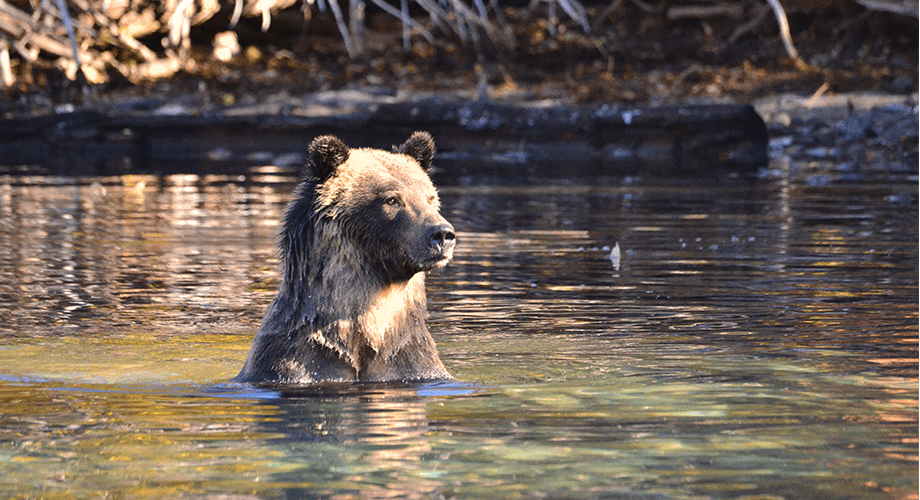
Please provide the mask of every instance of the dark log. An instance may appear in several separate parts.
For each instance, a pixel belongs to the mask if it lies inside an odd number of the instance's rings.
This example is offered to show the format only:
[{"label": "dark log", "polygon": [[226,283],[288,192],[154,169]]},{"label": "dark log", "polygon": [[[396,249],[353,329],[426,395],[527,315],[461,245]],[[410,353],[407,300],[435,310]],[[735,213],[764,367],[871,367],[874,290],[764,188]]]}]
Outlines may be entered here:
[{"label": "dark log", "polygon": [[336,134],[349,144],[388,149],[418,130],[428,130],[436,137],[439,152],[435,164],[447,177],[570,177],[650,175],[705,176],[733,171],[751,174],[767,164],[767,134],[765,124],[750,105],[601,106],[512,106],[483,102],[435,98],[423,101],[370,104],[341,114],[310,113],[311,108],[289,109],[277,114],[245,114],[171,115],[142,110],[113,112],[85,111],[34,118],[0,120],[0,165],[40,165],[44,171],[64,175],[94,175],[217,171],[245,173],[248,167],[285,158],[284,164],[303,154],[309,141],[317,135]]}]

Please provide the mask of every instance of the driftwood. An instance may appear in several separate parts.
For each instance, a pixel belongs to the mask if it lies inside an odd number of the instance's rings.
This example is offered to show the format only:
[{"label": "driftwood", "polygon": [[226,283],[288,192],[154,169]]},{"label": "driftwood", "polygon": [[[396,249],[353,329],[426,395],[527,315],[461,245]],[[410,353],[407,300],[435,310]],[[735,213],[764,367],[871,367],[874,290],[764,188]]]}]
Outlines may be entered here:
[{"label": "driftwood", "polygon": [[41,22],[45,14],[55,16],[54,12],[43,12],[41,9],[31,16],[4,1],[0,0],[0,30],[13,40],[13,45],[22,56],[31,61],[38,57],[38,50],[43,50],[61,57],[73,56],[66,32],[61,34],[65,26],[56,24],[49,29],[47,24]]},{"label": "driftwood", "polygon": [[[88,0],[72,0],[71,4],[77,6],[83,16],[79,22],[71,17],[63,0],[59,0],[53,4],[44,1],[31,13],[27,13],[9,2],[0,0],[0,71],[5,85],[12,85],[12,73],[10,69],[9,53],[12,49],[28,62],[35,62],[42,51],[57,57],[57,65],[74,81],[80,75],[92,83],[99,83],[107,79],[106,68],[111,67],[129,76],[132,70],[113,57],[110,52],[97,50],[91,46],[93,40],[103,34],[107,40],[138,55],[142,60],[154,62],[157,58],[153,51],[136,40],[131,34],[101,12],[93,9]],[[82,37],[85,43],[77,42]]]}]

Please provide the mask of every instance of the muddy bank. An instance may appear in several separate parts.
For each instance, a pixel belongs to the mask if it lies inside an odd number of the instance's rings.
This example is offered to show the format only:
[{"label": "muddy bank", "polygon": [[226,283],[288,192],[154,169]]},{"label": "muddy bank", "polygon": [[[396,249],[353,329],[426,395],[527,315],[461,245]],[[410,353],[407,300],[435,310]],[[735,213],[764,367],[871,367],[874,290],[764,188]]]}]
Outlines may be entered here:
[{"label": "muddy bank", "polygon": [[[397,20],[369,10],[364,55],[351,58],[331,15],[314,12],[308,20],[297,5],[272,13],[272,30],[262,31],[257,20],[244,18],[233,31],[238,49],[222,56],[217,39],[228,34],[227,12],[191,28],[187,57],[169,76],[129,82],[112,75],[105,84],[86,86],[70,84],[56,65],[42,57],[18,67],[17,84],[0,90],[0,171],[76,175],[185,171],[196,172],[273,163],[292,170],[302,161],[304,146],[314,135],[337,132],[352,143],[380,147],[401,142],[413,128],[432,129],[442,149],[438,164],[464,176],[718,175],[769,171],[768,159],[835,171],[834,176],[917,169],[917,18],[869,9],[858,2],[784,2],[800,59],[787,58],[766,1],[741,1],[726,11],[727,4],[651,2],[585,2],[592,29],[586,31],[566,16],[553,19],[538,5],[501,4],[515,45],[469,45],[443,32],[430,41],[416,36],[405,42]],[[139,40],[160,52],[159,37]]]},{"label": "muddy bank", "polygon": [[[463,33],[480,35],[475,43],[416,8],[409,11],[417,30],[407,33],[401,20],[369,4],[363,23],[357,22],[363,32],[360,55],[349,49],[340,21],[320,2],[265,2],[272,9],[270,29],[257,11],[232,23],[233,3],[206,2],[217,8],[192,19],[181,48],[174,46],[169,7],[157,2],[112,2],[93,0],[73,12],[78,19],[101,30],[94,38],[79,30],[80,48],[108,55],[91,57],[99,83],[92,91],[103,97],[128,94],[150,98],[200,93],[219,102],[257,100],[284,92],[296,95],[349,88],[389,87],[410,94],[470,91],[495,98],[554,99],[576,104],[685,102],[698,99],[746,101],[787,92],[808,95],[825,86],[829,94],[874,91],[901,94],[916,92],[918,81],[918,17],[877,8],[883,3],[911,3],[897,0],[783,0],[798,58],[790,57],[769,4],[763,0],[720,2],[689,0],[680,2],[583,0],[582,22],[558,10],[558,2],[505,1],[490,3],[490,22]],[[60,52],[12,50],[11,87],[0,86],[0,113],[5,114],[67,103],[84,104],[85,94],[68,82],[64,33],[56,25]],[[87,8],[117,23],[104,25],[76,12]],[[10,2],[34,16],[39,5],[17,0]],[[127,33],[137,38],[128,48],[116,40]],[[504,33],[500,40],[487,36],[489,29]]]}]

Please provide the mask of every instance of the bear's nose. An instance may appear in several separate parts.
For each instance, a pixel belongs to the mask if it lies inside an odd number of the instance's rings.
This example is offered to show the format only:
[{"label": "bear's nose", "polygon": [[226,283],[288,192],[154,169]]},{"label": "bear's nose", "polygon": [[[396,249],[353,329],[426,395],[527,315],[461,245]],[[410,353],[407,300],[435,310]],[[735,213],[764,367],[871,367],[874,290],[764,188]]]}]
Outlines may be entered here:
[{"label": "bear's nose", "polygon": [[451,248],[455,243],[455,235],[453,226],[448,223],[445,223],[430,227],[427,234],[427,240],[429,245],[434,248],[438,248],[444,250]]}]

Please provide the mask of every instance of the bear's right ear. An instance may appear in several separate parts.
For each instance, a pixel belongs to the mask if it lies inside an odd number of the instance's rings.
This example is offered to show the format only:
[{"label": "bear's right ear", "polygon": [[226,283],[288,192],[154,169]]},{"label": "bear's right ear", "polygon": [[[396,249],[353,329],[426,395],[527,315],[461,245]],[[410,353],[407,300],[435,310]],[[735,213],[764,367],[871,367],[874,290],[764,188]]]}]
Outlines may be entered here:
[{"label": "bear's right ear", "polygon": [[307,168],[307,172],[312,174],[319,182],[323,182],[333,175],[337,167],[343,164],[349,158],[350,152],[349,148],[340,140],[336,136],[327,135],[316,138],[312,141],[308,148],[310,158],[310,162]]}]

